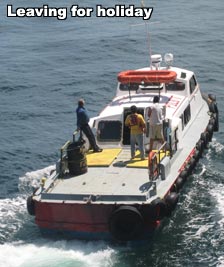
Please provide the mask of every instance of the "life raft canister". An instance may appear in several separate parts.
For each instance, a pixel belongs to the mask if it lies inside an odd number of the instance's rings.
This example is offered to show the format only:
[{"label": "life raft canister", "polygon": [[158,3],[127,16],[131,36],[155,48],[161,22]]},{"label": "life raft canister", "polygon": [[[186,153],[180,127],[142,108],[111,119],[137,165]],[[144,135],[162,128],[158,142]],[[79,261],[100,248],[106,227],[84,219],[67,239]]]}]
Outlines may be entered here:
[{"label": "life raft canister", "polygon": [[144,220],[140,212],[136,207],[130,206],[121,206],[113,212],[109,220],[109,228],[110,232],[115,239],[119,241],[127,241],[134,240],[141,236],[143,232],[144,228]]}]

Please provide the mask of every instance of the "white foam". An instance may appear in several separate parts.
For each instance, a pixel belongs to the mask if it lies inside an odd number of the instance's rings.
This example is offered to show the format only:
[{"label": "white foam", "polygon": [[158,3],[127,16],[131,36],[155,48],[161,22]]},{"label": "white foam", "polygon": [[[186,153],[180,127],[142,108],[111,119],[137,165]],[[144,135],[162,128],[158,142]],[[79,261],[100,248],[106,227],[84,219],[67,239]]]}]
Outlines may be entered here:
[{"label": "white foam", "polygon": [[224,256],[222,256],[218,258],[219,264],[218,263],[217,267],[224,267]]},{"label": "white foam", "polygon": [[[17,242],[6,243],[0,244],[0,267],[59,267],[63,266],[70,267],[79,266],[104,267],[111,266],[111,255],[114,254],[114,250],[106,246],[105,242],[93,242],[69,241],[62,240],[57,242],[36,236],[36,239],[32,239],[30,235],[30,239]],[[27,213],[26,208],[26,199],[28,194],[30,194],[30,189],[31,185],[35,187],[39,186],[39,182],[42,176],[48,177],[50,175],[50,171],[56,167],[54,166],[50,166],[43,169],[27,173],[22,177],[19,178],[20,195],[13,198],[4,199],[0,200],[0,240],[4,241],[7,240],[7,236],[13,239],[13,234],[18,232],[19,228],[24,227],[24,220],[29,219],[28,215],[24,216]]]},{"label": "white foam", "polygon": [[76,241],[60,241],[56,242],[40,239],[39,244],[25,244],[21,242],[14,243],[8,244],[0,245],[0,256],[1,260],[0,267],[11,267],[57,267],[66,266],[70,267],[77,266],[83,266],[87,267],[89,266],[100,267],[104,267],[111,266],[111,257],[113,253],[114,255],[114,250],[108,247],[102,242],[93,242],[87,243]]},{"label": "white foam", "polygon": [[224,225],[224,187],[221,183],[221,185],[219,185],[215,188],[212,191],[211,189],[211,193],[216,200],[218,205],[217,206],[218,209],[221,217],[218,223],[222,228]]},{"label": "white foam", "polygon": [[214,139],[213,138],[212,144],[213,148],[214,148],[216,153],[221,154],[224,150],[224,145],[216,141],[218,140]]},{"label": "white foam", "polygon": [[26,194],[26,195],[30,193],[30,187],[35,188],[39,187],[40,181],[40,180],[43,176],[48,177],[49,177],[50,173],[54,168],[55,170],[55,165],[53,165],[42,169],[30,172],[27,172],[24,176],[20,177],[19,178],[19,188],[20,192]]}]

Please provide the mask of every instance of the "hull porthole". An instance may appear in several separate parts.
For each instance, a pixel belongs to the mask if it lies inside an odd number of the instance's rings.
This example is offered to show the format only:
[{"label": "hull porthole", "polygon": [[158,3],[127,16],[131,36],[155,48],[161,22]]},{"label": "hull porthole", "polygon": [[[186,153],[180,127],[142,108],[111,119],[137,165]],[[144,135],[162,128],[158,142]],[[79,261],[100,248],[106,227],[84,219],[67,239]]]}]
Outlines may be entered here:
[{"label": "hull porthole", "polygon": [[116,240],[121,241],[128,241],[136,239],[142,234],[144,227],[144,222],[143,218],[141,214],[138,210],[137,208],[130,206],[122,206],[113,212],[110,218],[109,223],[109,228],[112,235]]}]

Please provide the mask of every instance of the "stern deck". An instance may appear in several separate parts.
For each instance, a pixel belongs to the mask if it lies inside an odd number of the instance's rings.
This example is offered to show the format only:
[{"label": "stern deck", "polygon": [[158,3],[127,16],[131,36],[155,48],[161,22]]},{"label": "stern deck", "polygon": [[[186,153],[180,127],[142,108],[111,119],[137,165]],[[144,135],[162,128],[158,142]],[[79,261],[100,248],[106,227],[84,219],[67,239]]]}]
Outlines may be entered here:
[{"label": "stern deck", "polygon": [[207,114],[208,108],[206,103],[204,103],[196,116],[189,124],[182,138],[181,146],[172,157],[170,161],[171,166],[170,171],[166,176],[165,180],[161,180],[161,177],[154,181],[149,180],[148,159],[142,160],[137,155],[135,160],[130,159],[130,146],[114,149],[105,149],[100,153],[91,153],[87,154],[88,171],[82,175],[76,176],[69,176],[67,175],[63,178],[56,178],[51,185],[46,185],[46,189],[43,190],[40,197],[41,201],[60,202],[95,202],[96,204],[105,203],[136,203],[151,202],[155,197],[159,197],[163,198],[168,192],[178,176],[181,167],[189,156],[200,138],[200,134],[204,131],[208,123],[209,115]]}]

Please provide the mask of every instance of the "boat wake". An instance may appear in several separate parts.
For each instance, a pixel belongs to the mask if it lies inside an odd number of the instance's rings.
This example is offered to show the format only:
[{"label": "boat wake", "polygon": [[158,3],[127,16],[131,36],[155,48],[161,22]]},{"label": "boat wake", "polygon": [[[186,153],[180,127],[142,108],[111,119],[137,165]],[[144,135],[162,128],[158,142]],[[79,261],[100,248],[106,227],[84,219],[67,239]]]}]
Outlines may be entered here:
[{"label": "boat wake", "polygon": [[38,187],[39,187],[40,181],[40,180],[43,176],[47,178],[50,176],[51,170],[52,172],[55,168],[55,165],[52,165],[45,168],[38,170],[30,172],[27,172],[24,176],[20,177],[19,178],[19,183],[18,187],[21,194],[26,195],[26,198],[30,193],[31,191]]},{"label": "boat wake", "polygon": [[72,266],[92,266],[101,267],[111,266],[112,257],[115,253],[115,250],[111,248],[104,242],[88,242],[72,240],[60,240],[60,241],[43,238],[34,222],[33,218],[27,213],[26,206],[26,199],[32,189],[36,187],[43,176],[48,177],[55,166],[49,166],[43,169],[31,172],[27,172],[25,175],[19,178],[19,195],[14,197],[0,200],[0,256],[2,266],[13,267],[28,267],[33,266],[37,267]]},{"label": "boat wake", "polygon": [[67,241],[63,240],[54,242],[44,239],[40,239],[35,242],[31,244],[18,241],[20,242],[7,243],[3,245],[0,245],[0,249],[1,261],[2,266],[13,267],[28,267],[32,266],[39,267],[74,266],[85,266],[104,267],[111,266],[112,255],[114,254],[114,250],[110,248],[106,247],[105,243],[101,242],[93,243],[95,242],[87,243],[76,241]]}]

